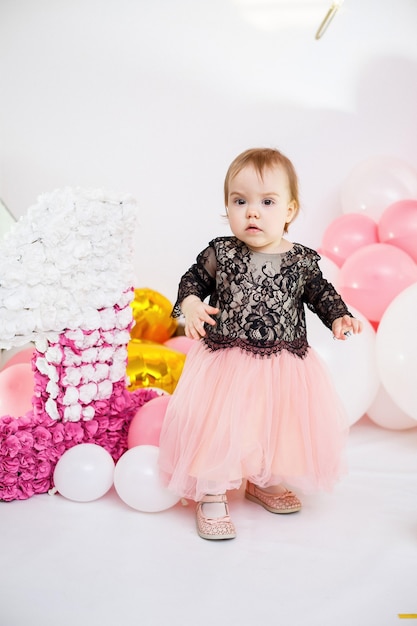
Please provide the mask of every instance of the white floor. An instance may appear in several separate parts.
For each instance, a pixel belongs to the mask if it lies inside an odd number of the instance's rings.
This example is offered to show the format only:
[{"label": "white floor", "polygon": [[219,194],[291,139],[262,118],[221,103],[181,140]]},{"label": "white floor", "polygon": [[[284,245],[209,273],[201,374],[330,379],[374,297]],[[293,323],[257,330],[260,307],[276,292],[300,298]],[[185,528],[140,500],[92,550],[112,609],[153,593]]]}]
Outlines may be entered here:
[{"label": "white floor", "polygon": [[[161,626],[256,625],[268,624],[280,626],[392,626],[404,623],[404,614],[417,614],[417,428],[405,431],[384,430],[364,418],[352,427],[349,443],[350,472],[332,494],[305,497],[302,513],[288,516],[273,515],[243,499],[242,490],[228,495],[239,536],[233,541],[211,542],[200,539],[195,532],[193,507],[179,505],[160,513],[141,513],[125,505],[113,490],[101,499],[90,503],[76,503],[59,496],[40,495],[27,500],[0,504],[0,626]],[[417,619],[412,617],[405,622],[417,624]]]}]

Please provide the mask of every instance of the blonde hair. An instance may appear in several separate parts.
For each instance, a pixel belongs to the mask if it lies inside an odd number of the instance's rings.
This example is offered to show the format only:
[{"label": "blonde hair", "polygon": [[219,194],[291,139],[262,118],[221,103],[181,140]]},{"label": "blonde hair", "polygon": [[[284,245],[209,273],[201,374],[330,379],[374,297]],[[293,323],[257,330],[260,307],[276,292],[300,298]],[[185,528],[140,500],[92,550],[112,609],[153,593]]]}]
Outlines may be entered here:
[{"label": "blonde hair", "polygon": [[[298,178],[294,167],[291,161],[284,155],[276,149],[264,148],[253,148],[245,151],[237,156],[230,165],[227,171],[224,183],[224,191],[225,205],[227,208],[230,181],[244,168],[251,165],[262,179],[263,174],[266,169],[271,169],[276,166],[281,166],[287,174],[291,199],[295,206],[295,211],[293,219],[295,219],[299,210],[299,193]],[[288,232],[286,228],[283,232]]]}]

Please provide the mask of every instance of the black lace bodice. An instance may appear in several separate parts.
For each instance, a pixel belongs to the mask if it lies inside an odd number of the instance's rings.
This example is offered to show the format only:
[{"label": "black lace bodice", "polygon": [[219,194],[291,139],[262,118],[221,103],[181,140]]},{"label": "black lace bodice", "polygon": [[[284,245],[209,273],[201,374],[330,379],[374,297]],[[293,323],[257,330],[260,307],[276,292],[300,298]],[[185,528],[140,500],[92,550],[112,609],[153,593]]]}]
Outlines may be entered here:
[{"label": "black lace bodice", "polygon": [[234,237],[220,237],[211,241],[208,247],[198,255],[196,262],[181,278],[177,299],[172,313],[176,317],[181,315],[180,304],[186,296],[193,294],[204,300],[209,296],[209,303],[220,310],[216,318],[216,326],[206,325],[205,344],[213,350],[237,346],[261,357],[269,356],[284,349],[300,357],[306,356],[308,347],[304,303],[316,314],[329,329],[335,319],[349,313],[347,307],[331,283],[324,279],[318,264],[320,256],[314,251],[296,242],[288,253],[266,254],[252,251],[241,241]]}]

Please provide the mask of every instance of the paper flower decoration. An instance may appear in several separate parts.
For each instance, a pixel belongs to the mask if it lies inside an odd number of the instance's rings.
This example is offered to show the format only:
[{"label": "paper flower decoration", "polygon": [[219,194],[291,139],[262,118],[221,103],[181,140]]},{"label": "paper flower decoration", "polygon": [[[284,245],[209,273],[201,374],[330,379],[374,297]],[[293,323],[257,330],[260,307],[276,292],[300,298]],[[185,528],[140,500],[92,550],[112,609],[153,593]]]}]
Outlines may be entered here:
[{"label": "paper flower decoration", "polygon": [[[67,188],[43,195],[13,227],[0,244],[0,348],[9,348],[34,342],[35,348],[32,364],[35,382],[32,411],[25,416],[5,416],[0,419],[0,499],[24,498],[43,491],[50,484],[51,474],[60,454],[76,443],[97,441],[117,459],[126,447],[127,425],[140,405],[155,396],[154,392],[140,390],[130,393],[126,388],[127,346],[133,321],[131,303],[134,293],[133,248],[136,202],[132,197],[87,190]],[[30,472],[21,465],[31,466]]]}]

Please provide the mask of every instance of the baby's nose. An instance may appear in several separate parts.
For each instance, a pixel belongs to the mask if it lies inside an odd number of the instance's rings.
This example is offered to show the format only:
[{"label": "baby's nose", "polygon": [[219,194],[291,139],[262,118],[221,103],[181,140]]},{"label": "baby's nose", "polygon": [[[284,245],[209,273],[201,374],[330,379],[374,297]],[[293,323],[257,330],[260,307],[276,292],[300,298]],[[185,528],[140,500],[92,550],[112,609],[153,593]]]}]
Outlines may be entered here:
[{"label": "baby's nose", "polygon": [[257,217],[259,216],[259,212],[257,206],[253,204],[248,204],[247,207],[247,216],[250,217]]}]

